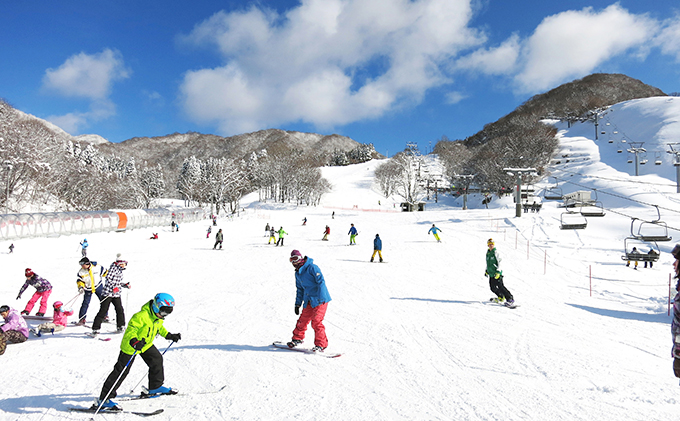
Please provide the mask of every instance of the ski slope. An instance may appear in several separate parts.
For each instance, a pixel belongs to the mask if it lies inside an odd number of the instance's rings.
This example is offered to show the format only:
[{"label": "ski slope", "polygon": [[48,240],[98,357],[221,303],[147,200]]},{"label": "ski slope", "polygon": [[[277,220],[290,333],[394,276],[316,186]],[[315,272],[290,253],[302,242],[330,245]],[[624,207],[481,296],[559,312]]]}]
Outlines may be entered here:
[{"label": "ski slope", "polygon": [[[585,125],[561,130],[561,152],[591,158],[550,167],[567,192],[593,186],[608,213],[602,218],[589,218],[586,230],[560,230],[561,211],[555,202],[544,202],[542,211],[516,218],[511,198],[495,199],[487,210],[479,204],[481,197],[471,197],[466,212],[450,196],[418,213],[393,213],[395,199],[386,199],[370,188],[375,162],[323,171],[334,187],[317,208],[255,202],[256,196],[244,201],[245,212],[233,220],[217,220],[225,235],[224,251],[212,251],[214,233],[206,240],[207,221],[183,225],[175,234],[167,226],[159,229],[160,240],[148,240],[152,230],[88,235],[88,257],[108,266],[119,252],[130,262],[124,278],[133,285],[123,300],[128,318],[159,291],[174,295],[177,305],[164,324],[169,331],[182,333],[182,339],[165,353],[166,384],[188,395],[121,403],[126,410],[166,409],[153,420],[660,420],[678,418],[680,385],[672,372],[670,318],[667,314],[673,242],[658,243],[663,255],[652,269],[626,267],[621,257],[631,217],[656,218],[656,209],[643,203],[678,209],[673,179],[652,173],[634,179],[611,160],[626,158],[604,150],[612,144],[590,139],[594,127]],[[92,415],[66,412],[68,406],[90,406],[115,362],[120,338],[105,343],[85,337],[86,328],[69,326],[65,331],[7,347],[0,373],[0,420],[85,420]],[[15,302],[27,266],[54,284],[51,302],[75,297],[81,236],[16,240],[14,254],[0,254],[4,274],[0,289],[0,302],[22,310],[32,290]],[[330,351],[343,353],[332,359],[272,348],[271,342],[289,340],[297,318],[294,313],[295,279],[288,257],[293,248],[313,258],[324,274],[332,299],[325,319]],[[484,275],[487,238],[496,240],[506,284],[521,307],[510,309],[485,303],[492,295]],[[284,247],[268,246],[263,227],[268,223],[287,230]],[[122,397],[144,376],[146,365],[138,359],[119,392]],[[369,263],[375,233],[382,238],[385,263]],[[678,212],[660,211],[674,238],[680,240]],[[347,246],[350,222],[358,228],[357,246]],[[426,233],[433,223],[442,229],[440,244]],[[100,419],[138,419],[130,414],[105,414]],[[325,224],[331,227],[330,241],[321,241]],[[157,337],[156,345],[162,352],[170,342]],[[98,305],[92,304],[87,318],[92,321]],[[305,344],[314,343],[311,327]]]}]

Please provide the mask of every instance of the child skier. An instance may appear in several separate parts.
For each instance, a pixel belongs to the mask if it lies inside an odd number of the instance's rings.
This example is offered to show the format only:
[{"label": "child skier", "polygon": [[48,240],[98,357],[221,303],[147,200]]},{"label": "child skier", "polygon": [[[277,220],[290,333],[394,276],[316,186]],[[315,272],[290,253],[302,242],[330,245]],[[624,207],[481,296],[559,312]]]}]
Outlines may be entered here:
[{"label": "child skier", "polygon": [[216,241],[214,245],[213,250],[215,250],[219,244],[219,249],[222,249],[223,237],[222,229],[219,229],[216,235]]},{"label": "child skier", "polygon": [[81,247],[81,253],[83,257],[85,257],[87,253],[87,248],[89,245],[86,239],[85,239],[80,243]]},{"label": "child skier", "polygon": [[178,393],[171,388],[163,386],[164,378],[163,356],[153,344],[155,337],[159,335],[170,341],[177,342],[182,338],[180,333],[173,334],[168,332],[163,325],[165,317],[173,312],[175,303],[174,298],[168,293],[159,293],[151,300],[143,305],[140,311],[132,316],[121,342],[119,355],[112,371],[105,381],[98,399],[91,409],[101,409],[105,411],[118,411],[122,409],[112,399],[117,396],[117,389],[127,376],[134,361],[135,356],[139,354],[149,368],[148,375],[148,388],[141,394],[146,395],[174,394]]},{"label": "child skier", "polygon": [[271,244],[271,242],[273,239],[275,246],[277,241],[276,238],[276,232],[273,226],[270,229],[269,233],[270,235],[269,239],[268,244]]},{"label": "child skier", "polygon": [[52,322],[46,322],[39,325],[34,333],[39,337],[41,336],[41,332],[58,332],[64,330],[66,326],[68,317],[74,314],[73,310],[63,308],[63,303],[60,301],[56,301],[53,305],[54,313]]},{"label": "child skier", "polygon": [[[298,250],[292,250],[289,260],[295,269],[296,287],[295,314],[300,316],[296,324],[291,341],[287,343],[288,347],[293,348],[303,343],[307,327],[310,322],[315,333],[314,346],[312,350],[316,352],[322,352],[328,346],[328,342],[323,323],[328,304],[331,300],[324,278],[319,268],[313,263],[313,259],[306,256],[304,258]],[[302,313],[299,312],[302,305]]]},{"label": "child skier", "polygon": [[28,338],[28,328],[26,322],[16,309],[12,309],[6,305],[2,305],[0,308],[0,314],[3,318],[5,322],[0,328],[0,356],[5,353],[7,343],[20,343],[25,342]]},{"label": "child skier", "polygon": [[507,306],[512,307],[514,304],[514,300],[512,295],[508,289],[504,286],[502,272],[498,268],[501,259],[497,252],[493,239],[489,239],[487,242],[488,248],[486,255],[486,270],[485,274],[489,279],[490,289],[498,296],[491,300],[498,303],[503,303]]},{"label": "child skier", "polygon": [[103,289],[103,278],[105,278],[108,272],[97,266],[97,262],[91,261],[85,256],[79,262],[81,268],[77,274],[77,285],[79,293],[83,294],[83,300],[79,312],[79,319],[76,325],[85,325],[86,321],[86,317],[90,302],[94,293],[100,302],[104,300]]},{"label": "child skier", "polygon": [[209,228],[207,230],[207,237],[205,238],[208,238],[208,240],[212,231],[211,226],[209,226]]},{"label": "child skier", "polygon": [[104,299],[101,301],[99,311],[95,317],[92,327],[91,337],[98,335],[102,324],[108,312],[109,306],[113,303],[116,313],[117,332],[122,332],[125,325],[125,317],[121,299],[122,288],[130,288],[129,283],[123,283],[123,270],[125,270],[128,262],[121,259],[120,252],[117,256],[116,261],[111,264],[106,276],[106,280],[103,292]]},{"label": "child skier", "polygon": [[441,242],[438,232],[441,232],[441,230],[433,224],[432,225],[432,226],[428,232],[428,236],[431,232],[434,236],[434,238],[438,241],[436,242]]},{"label": "child skier", "polygon": [[324,237],[323,235],[322,241],[328,241],[328,236],[330,233],[330,229],[328,225],[326,225],[324,232]]},{"label": "child skier", "polygon": [[379,234],[376,234],[374,241],[374,251],[372,256],[369,262],[373,262],[376,254],[376,252],[379,256],[380,262],[383,262],[383,258],[381,252],[382,246],[382,242],[379,236]]},{"label": "child skier", "polygon": [[348,235],[350,235],[350,245],[356,245],[356,243],[355,239],[358,234],[358,232],[353,223],[351,225],[350,231],[349,229]]},{"label": "child skier", "polygon": [[279,236],[279,238],[277,242],[276,241],[276,246],[280,246],[279,245],[283,246],[284,240],[284,235],[288,234],[288,233],[284,231],[283,227],[280,227],[280,228],[277,232]]},{"label": "child skier", "polygon": [[20,290],[16,300],[18,300],[29,285],[35,286],[36,291],[28,302],[25,308],[21,313],[23,315],[29,315],[39,298],[41,301],[39,310],[35,315],[40,317],[44,316],[47,308],[47,302],[52,290],[52,286],[46,279],[42,278],[36,274],[28,267],[25,272],[26,281]]}]

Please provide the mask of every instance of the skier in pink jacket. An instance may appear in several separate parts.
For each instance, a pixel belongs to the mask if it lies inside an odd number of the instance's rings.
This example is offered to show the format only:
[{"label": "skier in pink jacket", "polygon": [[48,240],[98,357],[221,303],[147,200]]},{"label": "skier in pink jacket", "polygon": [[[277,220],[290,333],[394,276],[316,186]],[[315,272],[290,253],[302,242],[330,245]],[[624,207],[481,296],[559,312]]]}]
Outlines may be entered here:
[{"label": "skier in pink jacket", "polygon": [[34,333],[38,336],[41,336],[41,332],[50,332],[55,333],[64,330],[67,324],[67,317],[73,315],[73,310],[69,308],[63,308],[63,303],[60,301],[56,301],[53,305],[54,313],[52,322],[46,322],[39,325]]}]

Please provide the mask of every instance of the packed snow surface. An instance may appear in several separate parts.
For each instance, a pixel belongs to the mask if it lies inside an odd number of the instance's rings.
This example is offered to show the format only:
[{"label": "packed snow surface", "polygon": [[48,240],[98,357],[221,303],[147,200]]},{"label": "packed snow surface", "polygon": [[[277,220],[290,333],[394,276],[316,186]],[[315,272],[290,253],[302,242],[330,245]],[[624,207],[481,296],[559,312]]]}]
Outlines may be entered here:
[{"label": "packed snow surface", "polygon": [[[680,411],[680,387],[672,372],[670,321],[668,305],[672,259],[669,252],[676,241],[658,243],[662,258],[651,268],[626,267],[622,257],[625,238],[630,235],[631,217],[657,220],[656,204],[671,236],[680,239],[679,195],[675,191],[674,168],[667,162],[640,177],[632,177],[614,143],[593,139],[593,124],[561,128],[561,154],[580,159],[552,165],[550,170],[565,193],[594,187],[607,215],[588,219],[585,230],[560,230],[562,209],[557,202],[543,201],[542,211],[516,217],[511,198],[495,199],[486,210],[479,196],[469,197],[469,211],[449,196],[429,201],[425,212],[399,213],[397,199],[381,197],[371,185],[376,162],[323,170],[335,189],[316,207],[257,202],[253,196],[244,201],[245,211],[231,220],[219,217],[217,226],[225,231],[224,250],[212,250],[216,230],[206,239],[208,221],[182,225],[177,233],[167,227],[118,233],[88,234],[88,257],[108,266],[119,252],[130,263],[124,277],[133,287],[122,296],[128,318],[159,291],[175,296],[176,310],[165,320],[166,329],[183,337],[165,353],[165,384],[187,394],[120,403],[128,410],[166,409],[154,420],[672,420]],[[64,331],[7,347],[0,372],[0,420],[90,419],[91,415],[66,412],[69,406],[90,407],[117,358],[121,336],[107,342],[87,338],[85,327],[69,327]],[[28,266],[55,285],[50,302],[75,297],[81,236],[16,240],[14,254],[0,254],[5,279],[0,285],[0,303],[22,310],[33,289],[14,301]],[[322,271],[332,298],[325,320],[330,351],[344,354],[333,359],[272,348],[272,341],[289,341],[296,320],[294,271],[287,258],[293,248],[312,258]],[[520,307],[511,309],[487,303],[492,294],[484,275],[487,238],[495,239],[506,283]],[[123,398],[146,373],[146,365],[139,358],[119,391]],[[288,232],[283,248],[268,244],[264,229],[267,222]],[[648,111],[662,106],[655,101],[624,105],[609,114],[610,122],[623,126],[614,116],[633,106]],[[385,263],[369,263],[376,233],[382,238]],[[350,222],[358,228],[357,246],[348,246]],[[433,223],[441,229],[442,244],[426,233]],[[101,419],[137,419],[134,415],[104,414]],[[154,344],[163,352],[170,343],[159,336]],[[329,241],[321,241],[326,224],[332,228]],[[310,327],[304,344],[312,347],[314,334]],[[92,321],[99,305],[93,302],[87,318]],[[547,179],[536,190],[552,187],[555,179]],[[148,240],[152,231],[159,231],[159,240]],[[639,133],[632,127],[626,133],[632,139]]]}]

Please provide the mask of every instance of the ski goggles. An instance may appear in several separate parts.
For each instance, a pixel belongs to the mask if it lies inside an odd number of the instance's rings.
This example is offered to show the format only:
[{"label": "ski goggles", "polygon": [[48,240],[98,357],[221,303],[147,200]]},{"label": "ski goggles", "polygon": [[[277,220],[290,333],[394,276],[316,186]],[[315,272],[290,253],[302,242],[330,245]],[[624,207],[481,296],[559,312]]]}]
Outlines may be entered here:
[{"label": "ski goggles", "polygon": [[297,255],[289,257],[289,261],[292,263],[296,263],[302,260],[302,256],[298,255]]},{"label": "ski goggles", "polygon": [[160,306],[159,312],[158,314],[163,318],[168,315],[172,313],[174,308],[169,306],[162,306],[161,308]]}]

